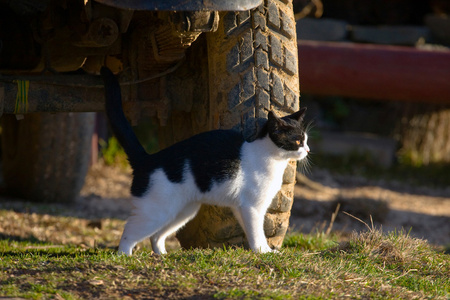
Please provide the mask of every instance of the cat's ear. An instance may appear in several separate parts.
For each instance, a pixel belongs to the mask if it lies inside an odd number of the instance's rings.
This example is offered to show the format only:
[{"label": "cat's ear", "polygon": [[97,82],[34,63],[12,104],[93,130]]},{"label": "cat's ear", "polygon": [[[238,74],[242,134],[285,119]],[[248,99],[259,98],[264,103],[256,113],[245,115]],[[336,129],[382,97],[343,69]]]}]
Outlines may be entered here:
[{"label": "cat's ear", "polygon": [[268,116],[268,120],[271,122],[278,120],[279,120],[279,119],[273,111],[269,111]]},{"label": "cat's ear", "polygon": [[293,119],[300,122],[302,121],[305,113],[307,109],[306,107],[303,108],[296,112],[286,117],[292,119]]},{"label": "cat's ear", "polygon": [[273,128],[277,129],[282,128],[287,126],[286,122],[281,118],[278,117],[274,112],[270,111],[269,110],[268,117],[268,123],[272,125],[273,127]]}]

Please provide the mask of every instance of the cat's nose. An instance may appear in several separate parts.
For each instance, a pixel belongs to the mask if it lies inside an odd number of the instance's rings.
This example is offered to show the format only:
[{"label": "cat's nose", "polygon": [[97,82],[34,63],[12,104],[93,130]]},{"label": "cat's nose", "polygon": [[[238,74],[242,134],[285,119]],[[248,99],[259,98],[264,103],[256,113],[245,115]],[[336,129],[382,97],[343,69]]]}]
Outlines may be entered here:
[{"label": "cat's nose", "polygon": [[308,154],[310,151],[310,149],[308,145],[305,145],[305,149]]}]

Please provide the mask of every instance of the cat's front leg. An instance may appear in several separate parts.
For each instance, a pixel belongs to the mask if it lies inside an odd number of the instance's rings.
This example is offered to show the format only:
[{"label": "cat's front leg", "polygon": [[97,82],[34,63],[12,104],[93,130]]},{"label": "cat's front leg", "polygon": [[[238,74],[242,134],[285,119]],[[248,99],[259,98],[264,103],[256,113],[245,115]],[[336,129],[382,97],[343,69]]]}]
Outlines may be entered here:
[{"label": "cat's front leg", "polygon": [[265,253],[274,251],[269,246],[266,239],[263,226],[264,226],[264,214],[266,213],[254,207],[250,206],[251,207],[241,207],[235,210],[235,211],[240,213],[247,239],[248,239],[249,245],[252,250],[257,253]]}]

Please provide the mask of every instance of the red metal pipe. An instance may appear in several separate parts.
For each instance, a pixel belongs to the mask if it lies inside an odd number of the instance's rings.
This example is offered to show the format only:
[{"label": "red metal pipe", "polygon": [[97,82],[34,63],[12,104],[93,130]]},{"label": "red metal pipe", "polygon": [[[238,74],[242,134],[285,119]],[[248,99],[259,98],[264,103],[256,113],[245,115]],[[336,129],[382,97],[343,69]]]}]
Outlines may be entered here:
[{"label": "red metal pipe", "polygon": [[299,62],[299,70],[301,89],[303,93],[319,95],[334,95],[382,100],[394,100],[423,102],[450,103],[450,51],[444,50],[425,50],[409,47],[346,43],[306,41],[302,40],[298,42]]}]

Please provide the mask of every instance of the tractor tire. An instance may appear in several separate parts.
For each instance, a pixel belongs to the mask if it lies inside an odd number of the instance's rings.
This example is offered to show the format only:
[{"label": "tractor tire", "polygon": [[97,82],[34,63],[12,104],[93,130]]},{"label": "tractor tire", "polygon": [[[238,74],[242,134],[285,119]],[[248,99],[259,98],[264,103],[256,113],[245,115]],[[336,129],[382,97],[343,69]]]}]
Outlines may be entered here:
[{"label": "tractor tire", "polygon": [[[222,15],[218,30],[213,33],[208,33],[206,42],[207,46],[209,75],[209,104],[205,105],[209,123],[209,129],[230,128],[241,131],[247,140],[253,140],[266,119],[270,110],[278,111],[281,116],[299,110],[299,86],[296,29],[292,1],[283,1],[267,0],[263,5],[250,11],[240,12],[229,12]],[[203,205],[196,217],[178,232],[177,236],[183,248],[200,247],[220,247],[234,245],[248,247],[244,232],[233,215],[230,209]],[[269,245],[273,248],[280,248],[288,227],[296,174],[296,162],[292,161],[285,171],[281,190],[274,199],[266,214],[264,228]],[[171,128],[170,132],[178,132]]]},{"label": "tractor tire", "polygon": [[2,146],[3,176],[7,194],[29,200],[40,202],[50,202],[69,203],[75,200],[84,182],[90,160],[91,142],[95,119],[95,113],[65,113],[55,114],[42,113],[38,114],[27,114],[23,120],[17,121],[15,115],[3,115],[2,120]]}]

